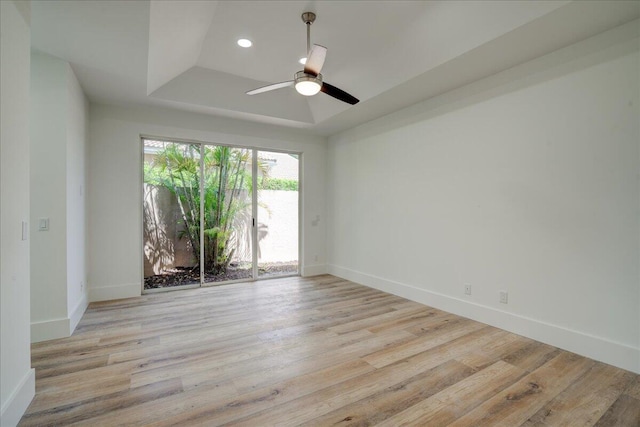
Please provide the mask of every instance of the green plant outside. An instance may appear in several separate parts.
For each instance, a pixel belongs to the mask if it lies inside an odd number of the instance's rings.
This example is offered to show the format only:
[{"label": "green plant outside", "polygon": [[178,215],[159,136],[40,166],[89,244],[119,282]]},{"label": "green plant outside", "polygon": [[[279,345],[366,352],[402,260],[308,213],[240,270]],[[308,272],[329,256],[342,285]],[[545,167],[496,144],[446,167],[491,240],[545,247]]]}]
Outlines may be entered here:
[{"label": "green plant outside", "polygon": [[[251,150],[220,146],[204,146],[204,181],[203,185],[204,207],[204,269],[206,273],[219,274],[226,271],[234,255],[234,223],[243,216],[250,215],[251,191]],[[184,235],[189,241],[198,265],[200,260],[200,146],[168,143],[162,151],[156,154],[152,163],[144,163],[144,183],[164,187],[176,196],[185,227]],[[265,177],[267,170],[259,163],[260,170]]]},{"label": "green plant outside", "polygon": [[298,191],[298,181],[290,179],[269,178],[265,178],[260,181],[258,189],[261,190],[269,190],[292,191]]}]

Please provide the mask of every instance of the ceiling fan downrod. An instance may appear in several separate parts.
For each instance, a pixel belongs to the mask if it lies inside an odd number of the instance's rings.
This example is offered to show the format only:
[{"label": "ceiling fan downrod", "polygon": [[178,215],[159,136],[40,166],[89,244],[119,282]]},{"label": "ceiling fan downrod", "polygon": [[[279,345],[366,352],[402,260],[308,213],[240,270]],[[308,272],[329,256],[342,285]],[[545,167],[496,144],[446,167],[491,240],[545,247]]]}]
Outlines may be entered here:
[{"label": "ceiling fan downrod", "polygon": [[311,12],[304,12],[301,17],[303,21],[306,25],[307,31],[307,57],[308,57],[311,49],[310,38],[310,30],[311,24],[315,21],[316,17],[315,13]]}]

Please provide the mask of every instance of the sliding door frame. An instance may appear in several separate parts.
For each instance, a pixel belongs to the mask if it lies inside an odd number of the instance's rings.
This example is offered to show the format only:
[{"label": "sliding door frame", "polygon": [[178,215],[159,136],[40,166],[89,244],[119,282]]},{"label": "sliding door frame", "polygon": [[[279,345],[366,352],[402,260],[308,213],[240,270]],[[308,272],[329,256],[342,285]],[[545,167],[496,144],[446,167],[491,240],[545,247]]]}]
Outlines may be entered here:
[{"label": "sliding door frame", "polygon": [[[254,227],[256,235],[255,241],[257,245],[254,245],[256,254],[255,265],[255,278],[262,280],[300,276],[302,275],[302,244],[303,240],[302,227],[303,222],[302,218],[303,186],[302,176],[303,168],[303,152],[258,148],[254,149],[255,159],[253,165],[255,169],[253,173],[256,178],[253,183],[255,189],[254,194],[255,199],[253,207],[255,209],[253,218],[256,222]],[[297,214],[298,218],[298,228],[297,232],[298,238],[298,260],[297,271],[293,273],[258,278],[258,261],[257,254],[258,246],[257,231],[258,211],[258,206],[257,199],[258,195],[257,186],[257,156],[258,152],[268,152],[286,154],[294,154],[298,156],[298,210]]]},{"label": "sliding door frame", "polygon": [[252,246],[252,278],[257,281],[258,277],[258,202],[258,190],[257,181],[258,169],[257,165],[258,159],[258,150],[253,148],[252,153],[252,226],[251,230]]},{"label": "sliding door frame", "polygon": [[[251,150],[252,162],[252,223],[251,230],[252,252],[252,277],[218,282],[205,282],[204,269],[204,263],[200,261],[200,283],[181,286],[144,290],[144,258],[141,257],[140,269],[141,275],[141,293],[145,294],[223,285],[245,282],[255,282],[259,280],[265,280],[288,277],[300,276],[302,271],[302,248],[303,240],[302,227],[303,221],[302,217],[303,185],[302,173],[303,169],[303,153],[295,150],[275,149],[253,146],[242,146],[225,143],[219,143],[177,138],[161,137],[145,134],[140,134],[141,159],[140,174],[141,191],[140,218],[141,229],[140,234],[140,253],[143,254],[144,242],[144,216],[143,212],[144,196],[144,140],[160,141],[167,143],[175,143],[199,145],[200,149],[200,192],[204,191],[203,187],[204,179],[204,154],[205,146],[221,146],[240,149]],[[258,169],[258,151],[288,154],[294,154],[298,156],[298,265],[296,273],[259,278],[258,273],[258,187],[257,183]],[[200,260],[204,259],[204,227],[200,226]],[[200,196],[200,223],[204,224],[204,197]]]}]

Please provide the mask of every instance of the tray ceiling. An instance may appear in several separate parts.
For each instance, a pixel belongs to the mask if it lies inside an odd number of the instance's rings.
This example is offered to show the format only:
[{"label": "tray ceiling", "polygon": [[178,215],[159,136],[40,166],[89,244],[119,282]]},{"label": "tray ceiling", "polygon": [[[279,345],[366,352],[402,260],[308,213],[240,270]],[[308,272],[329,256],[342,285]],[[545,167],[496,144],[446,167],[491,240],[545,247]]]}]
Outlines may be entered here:
[{"label": "tray ceiling", "polygon": [[[32,1],[32,43],[34,48],[69,61],[89,98],[96,102],[158,105],[292,127],[307,128],[316,133],[329,134],[364,122],[511,67],[637,18],[640,14],[640,2],[632,1],[224,1]],[[358,105],[349,106],[323,94],[304,98],[290,88],[253,96],[245,95],[246,91],[263,85],[292,79],[294,73],[303,67],[296,61],[306,53],[306,29],[299,15],[308,10],[319,16],[311,28],[312,42],[329,48],[323,74],[326,81],[347,91],[362,100]],[[235,41],[244,37],[253,41],[252,48],[242,49]]]}]

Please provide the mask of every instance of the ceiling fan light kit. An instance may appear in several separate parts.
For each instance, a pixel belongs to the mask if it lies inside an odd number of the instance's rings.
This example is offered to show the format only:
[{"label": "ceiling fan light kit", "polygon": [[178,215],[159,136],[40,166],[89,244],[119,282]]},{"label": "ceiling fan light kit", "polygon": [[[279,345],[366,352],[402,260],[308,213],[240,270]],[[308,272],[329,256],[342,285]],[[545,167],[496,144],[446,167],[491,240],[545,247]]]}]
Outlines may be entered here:
[{"label": "ceiling fan light kit", "polygon": [[248,95],[254,95],[286,87],[294,86],[297,92],[305,96],[312,96],[321,91],[339,100],[353,105],[359,102],[359,100],[346,92],[330,84],[323,82],[323,77],[320,73],[326,57],[327,48],[323,46],[315,44],[311,47],[310,40],[310,26],[316,20],[316,15],[312,12],[304,12],[301,17],[307,28],[307,59],[303,70],[295,73],[294,80],[277,83],[258,88],[247,92]]},{"label": "ceiling fan light kit", "polygon": [[294,80],[295,84],[295,88],[297,92],[305,96],[312,96],[316,94],[321,90],[322,84],[322,75],[312,76],[308,74],[303,71],[298,71],[300,72],[296,72]]}]

